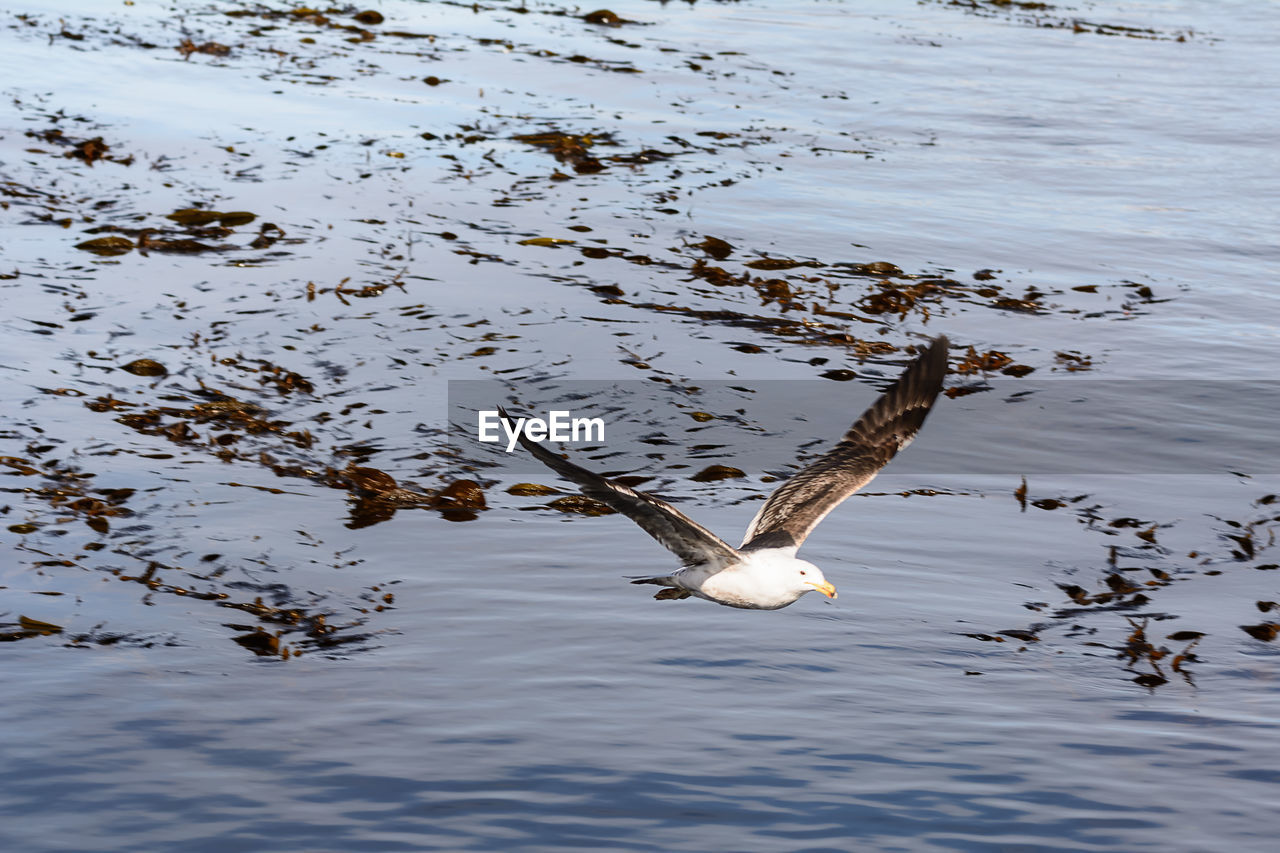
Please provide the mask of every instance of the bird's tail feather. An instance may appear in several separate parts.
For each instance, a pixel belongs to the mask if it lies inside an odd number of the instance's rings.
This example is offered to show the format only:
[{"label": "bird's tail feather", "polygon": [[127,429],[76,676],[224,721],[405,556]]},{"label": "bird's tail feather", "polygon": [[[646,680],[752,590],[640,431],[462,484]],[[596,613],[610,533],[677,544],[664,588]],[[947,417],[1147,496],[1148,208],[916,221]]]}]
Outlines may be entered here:
[{"label": "bird's tail feather", "polygon": [[677,586],[670,575],[665,576],[639,577],[633,577],[629,576],[628,579],[634,584],[655,584],[665,586]]}]

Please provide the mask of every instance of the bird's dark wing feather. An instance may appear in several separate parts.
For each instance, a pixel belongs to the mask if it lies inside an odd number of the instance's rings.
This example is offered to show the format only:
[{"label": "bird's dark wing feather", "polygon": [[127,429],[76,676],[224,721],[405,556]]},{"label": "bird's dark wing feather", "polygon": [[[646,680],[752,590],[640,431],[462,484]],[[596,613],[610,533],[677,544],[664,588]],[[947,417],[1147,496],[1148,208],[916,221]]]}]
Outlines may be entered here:
[{"label": "bird's dark wing feather", "polygon": [[[687,566],[717,561],[723,565],[739,561],[741,555],[724,541],[667,503],[649,494],[635,490],[589,471],[548,450],[519,432],[519,443],[551,469],[577,484],[584,495],[600,501],[631,519],[648,534],[673,553]],[[498,408],[503,419],[512,420],[505,410]]]},{"label": "bird's dark wing feather", "polygon": [[773,547],[797,548],[818,523],[838,505],[868,483],[892,457],[915,437],[940,390],[947,371],[948,340],[940,335],[904,372],[899,378],[850,428],[834,448],[789,479],[770,496],[748,527],[742,548],[747,551]]}]

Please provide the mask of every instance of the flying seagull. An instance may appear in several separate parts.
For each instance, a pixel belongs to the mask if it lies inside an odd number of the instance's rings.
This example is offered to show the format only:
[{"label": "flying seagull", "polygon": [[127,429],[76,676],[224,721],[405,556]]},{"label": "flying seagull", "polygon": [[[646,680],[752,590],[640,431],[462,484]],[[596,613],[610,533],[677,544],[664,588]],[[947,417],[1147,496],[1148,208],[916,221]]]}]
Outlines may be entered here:
[{"label": "flying seagull", "polygon": [[694,596],[737,608],[772,610],[786,607],[813,589],[834,600],[837,592],[818,567],[794,556],[808,535],[833,509],[872,480],[883,466],[914,439],[940,391],[947,371],[948,340],[939,335],[880,398],[864,412],[831,450],[787,480],[769,496],[749,525],[741,545],[736,549],[662,500],[586,470],[518,433],[520,443],[544,464],[578,485],[582,493],[627,516],[683,562],[683,568],[669,574],[633,579],[632,583],[663,585],[656,599],[681,599]]}]

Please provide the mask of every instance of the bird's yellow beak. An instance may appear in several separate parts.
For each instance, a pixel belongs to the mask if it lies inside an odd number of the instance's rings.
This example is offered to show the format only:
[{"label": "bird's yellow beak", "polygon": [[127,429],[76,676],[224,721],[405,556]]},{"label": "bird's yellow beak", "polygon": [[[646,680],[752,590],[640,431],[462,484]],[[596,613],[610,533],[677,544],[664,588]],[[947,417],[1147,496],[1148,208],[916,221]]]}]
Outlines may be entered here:
[{"label": "bird's yellow beak", "polygon": [[837,590],[831,583],[827,582],[820,583],[806,582],[825,596],[831,599],[837,599]]}]

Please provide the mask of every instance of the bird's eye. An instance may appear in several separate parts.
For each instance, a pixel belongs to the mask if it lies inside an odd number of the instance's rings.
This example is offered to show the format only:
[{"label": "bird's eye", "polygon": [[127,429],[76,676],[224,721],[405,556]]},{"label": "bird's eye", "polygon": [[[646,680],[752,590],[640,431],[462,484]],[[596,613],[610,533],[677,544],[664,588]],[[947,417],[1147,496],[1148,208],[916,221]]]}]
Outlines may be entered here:
[{"label": "bird's eye", "polygon": [[807,573],[803,570],[802,570],[798,573],[802,576],[805,576],[806,574]]}]

